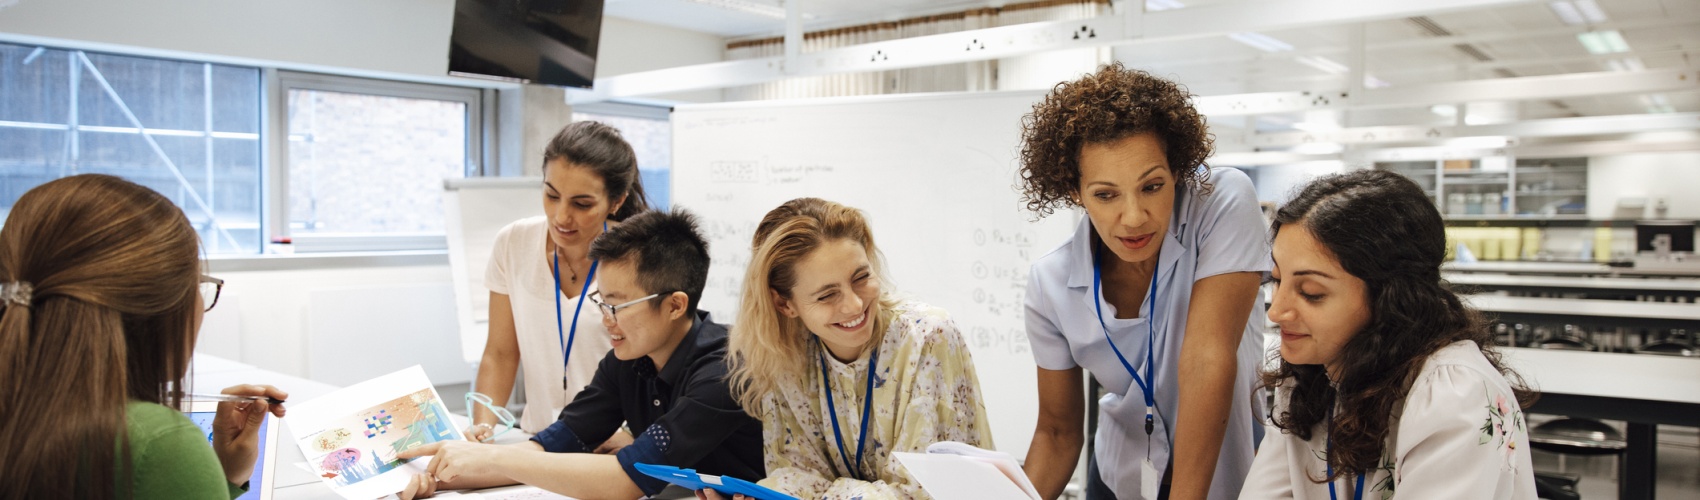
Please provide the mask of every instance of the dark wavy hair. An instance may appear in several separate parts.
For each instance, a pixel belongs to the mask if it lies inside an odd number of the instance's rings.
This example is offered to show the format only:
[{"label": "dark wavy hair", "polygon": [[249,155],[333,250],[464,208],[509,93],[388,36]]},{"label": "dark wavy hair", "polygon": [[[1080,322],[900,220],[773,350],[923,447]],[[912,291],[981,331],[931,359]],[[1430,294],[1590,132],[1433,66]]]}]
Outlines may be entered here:
[{"label": "dark wavy hair", "polygon": [[1282,360],[1276,369],[1261,374],[1265,387],[1287,386],[1290,390],[1287,410],[1271,416],[1274,425],[1307,441],[1317,423],[1326,421],[1328,410],[1338,401],[1340,409],[1328,431],[1334,444],[1326,459],[1335,473],[1316,482],[1331,481],[1341,475],[1376,469],[1395,409],[1432,353],[1458,340],[1474,341],[1488,361],[1509,380],[1520,404],[1526,408],[1536,397],[1517,374],[1503,364],[1483,315],[1462,302],[1443,280],[1439,270],[1445,254],[1444,222],[1435,206],[1416,183],[1400,175],[1381,170],[1360,170],[1317,178],[1277,211],[1271,229],[1272,237],[1288,225],[1300,225],[1333,254],[1345,271],[1365,282],[1370,313],[1369,323],[1340,349],[1340,381],[1333,387],[1322,365],[1295,365]]},{"label": "dark wavy hair", "polygon": [[710,264],[708,244],[700,233],[696,217],[683,208],[675,208],[668,212],[651,210],[632,216],[619,225],[611,228],[591,243],[589,258],[602,261],[620,261],[629,259],[636,267],[636,283],[648,292],[664,294],[651,302],[652,307],[675,291],[687,293],[688,299],[688,313],[694,314],[700,302]]},{"label": "dark wavy hair", "polygon": [[570,164],[587,168],[603,178],[606,194],[611,204],[622,195],[627,195],[625,202],[617,212],[609,215],[609,220],[622,221],[631,216],[648,210],[648,204],[638,168],[635,152],[619,131],[611,126],[596,121],[579,121],[568,124],[553,137],[546,147],[543,159],[544,169],[552,160],[561,159]]},{"label": "dark wavy hair", "polygon": [[1140,70],[1127,69],[1118,62],[1102,66],[1094,73],[1071,82],[1060,83],[1022,119],[1022,145],[1020,153],[1020,173],[1025,207],[1042,217],[1077,204],[1073,196],[1079,188],[1080,172],[1079,159],[1083,145],[1108,143],[1146,132],[1154,132],[1163,148],[1169,167],[1177,182],[1207,195],[1211,188],[1201,167],[1213,151],[1213,136],[1209,133],[1204,117],[1192,106],[1190,93],[1182,86]]}]

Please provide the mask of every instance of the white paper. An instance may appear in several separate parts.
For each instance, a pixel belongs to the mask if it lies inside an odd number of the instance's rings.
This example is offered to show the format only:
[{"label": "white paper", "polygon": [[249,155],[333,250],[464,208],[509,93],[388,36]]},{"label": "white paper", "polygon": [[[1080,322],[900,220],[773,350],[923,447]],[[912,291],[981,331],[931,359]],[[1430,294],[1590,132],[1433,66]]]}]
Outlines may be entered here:
[{"label": "white paper", "polygon": [[957,455],[896,452],[891,455],[905,466],[913,478],[934,498],[940,500],[1027,500],[1032,498],[995,466],[984,461]]},{"label": "white paper", "polygon": [[1021,466],[1014,456],[1008,453],[980,448],[964,443],[952,441],[936,442],[927,447],[927,453],[937,455],[954,455],[961,456],[991,464],[1004,473],[1005,477],[1023,490],[1032,500],[1039,500],[1041,497]]},{"label": "white paper", "polygon": [[373,499],[401,491],[412,476],[426,471],[430,456],[399,463],[393,458],[398,452],[434,442],[464,439],[450,418],[446,407],[421,368],[415,366],[350,386],[314,400],[290,404],[285,420],[315,475],[336,493],[351,500]]}]

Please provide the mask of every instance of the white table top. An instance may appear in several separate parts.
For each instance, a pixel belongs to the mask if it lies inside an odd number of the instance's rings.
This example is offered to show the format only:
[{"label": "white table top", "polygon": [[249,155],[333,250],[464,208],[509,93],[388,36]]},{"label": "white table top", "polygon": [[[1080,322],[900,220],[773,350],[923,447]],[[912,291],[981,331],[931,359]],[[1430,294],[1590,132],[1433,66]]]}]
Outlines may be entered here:
[{"label": "white table top", "polygon": [[1521,273],[1564,274],[1610,274],[1614,271],[1609,265],[1598,263],[1545,262],[1510,261],[1480,261],[1472,263],[1446,262],[1442,264],[1442,271]]},{"label": "white table top", "polygon": [[1700,359],[1640,354],[1630,354],[1501,347],[1507,364],[1519,373],[1533,388],[1543,392],[1564,394],[1700,404]]},{"label": "white table top", "polygon": [[1495,295],[1474,295],[1465,297],[1466,303],[1484,312],[1586,316],[1614,318],[1629,318],[1686,321],[1700,321],[1700,304],[1686,303],[1664,303],[1609,300],[1515,297]]},{"label": "white table top", "polygon": [[1580,288],[1616,290],[1700,292],[1700,279],[1658,279],[1590,277],[1538,276],[1484,273],[1454,273],[1445,273],[1445,279],[1451,283],[1464,285],[1572,288]]}]

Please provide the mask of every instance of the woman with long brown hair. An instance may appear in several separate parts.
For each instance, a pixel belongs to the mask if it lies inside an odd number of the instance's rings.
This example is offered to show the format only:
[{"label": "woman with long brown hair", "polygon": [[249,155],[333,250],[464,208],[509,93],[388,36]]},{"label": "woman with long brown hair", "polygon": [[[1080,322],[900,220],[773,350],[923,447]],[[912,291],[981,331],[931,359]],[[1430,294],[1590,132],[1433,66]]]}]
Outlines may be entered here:
[{"label": "woman with long brown hair", "polygon": [[[214,304],[217,296],[203,297],[197,235],[182,212],[165,197],[145,187],[112,176],[78,175],[45,183],[20,196],[0,232],[0,479],[0,498],[232,498],[244,492],[258,451],[258,428],[268,411],[282,417],[283,407],[262,402],[219,404],[211,447],[199,427],[178,411],[197,333],[205,308]],[[288,395],[270,386],[236,386],[223,390],[227,394],[285,399]]]},{"label": "woman with long brown hair", "polygon": [[1280,364],[1263,379],[1276,392],[1271,427],[1242,490],[1241,499],[1407,498],[1424,499],[1535,499],[1534,478],[1521,404],[1531,400],[1516,374],[1504,365],[1481,316],[1446,287],[1439,273],[1445,250],[1444,225],[1438,210],[1416,183],[1390,171],[1363,170],[1316,179],[1279,210],[1272,225],[1275,293],[1267,316],[1281,328]]},{"label": "woman with long brown hair", "polygon": [[[525,410],[519,417],[518,426],[528,433],[539,433],[555,422],[560,411],[589,385],[603,356],[611,349],[610,335],[592,303],[586,315],[586,297],[598,291],[594,280],[599,263],[589,257],[590,244],[611,225],[648,209],[634,151],[615,128],[592,120],[569,123],[552,138],[542,155],[541,215],[513,221],[496,235],[483,284],[490,290],[488,333],[473,388],[495,407],[505,407],[516,382],[516,372],[524,375]],[[470,441],[491,439],[505,423],[494,413],[483,407],[473,409],[471,426],[464,432]],[[618,431],[599,452],[631,443],[631,435]]]}]

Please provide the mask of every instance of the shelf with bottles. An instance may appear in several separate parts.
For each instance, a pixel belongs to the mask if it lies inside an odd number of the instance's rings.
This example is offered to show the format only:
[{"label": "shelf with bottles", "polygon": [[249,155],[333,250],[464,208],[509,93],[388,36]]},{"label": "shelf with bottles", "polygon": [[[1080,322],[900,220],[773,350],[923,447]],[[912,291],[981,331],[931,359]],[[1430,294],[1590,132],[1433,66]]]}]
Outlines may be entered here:
[{"label": "shelf with bottles", "polygon": [[1587,198],[1587,158],[1518,159],[1515,180],[1511,187],[1516,204],[1515,213],[1553,215],[1582,214],[1586,212]]}]

